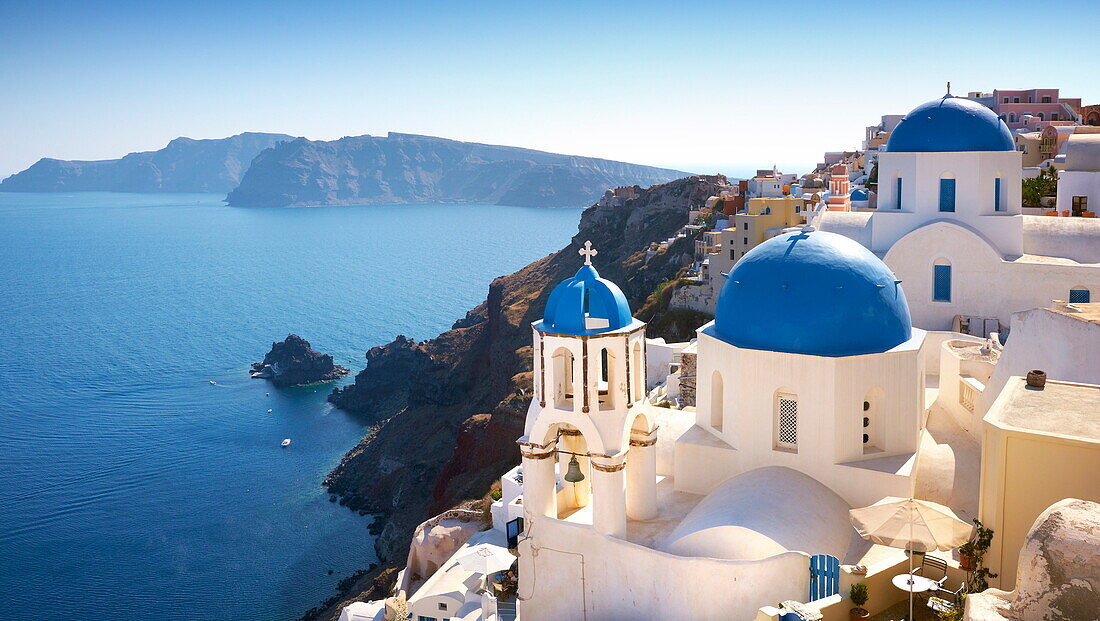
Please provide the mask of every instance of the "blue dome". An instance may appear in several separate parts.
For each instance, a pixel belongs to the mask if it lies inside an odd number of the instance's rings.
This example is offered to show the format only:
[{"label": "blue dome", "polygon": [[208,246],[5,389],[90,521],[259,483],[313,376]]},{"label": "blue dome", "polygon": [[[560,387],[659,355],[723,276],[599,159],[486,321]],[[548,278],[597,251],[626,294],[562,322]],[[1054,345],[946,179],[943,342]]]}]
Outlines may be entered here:
[{"label": "blue dome", "polygon": [[1011,132],[1005,123],[989,108],[968,99],[946,96],[916,107],[900,122],[891,134],[886,147],[887,152],[956,152],[979,151],[1015,151],[1015,146]]},{"label": "blue dome", "polygon": [[626,327],[634,321],[627,301],[621,290],[612,282],[601,278],[592,265],[583,265],[574,277],[558,284],[550,294],[544,313],[543,328],[547,331],[563,334],[582,335],[613,331]]},{"label": "blue dome", "polygon": [[912,335],[910,313],[900,282],[883,262],[858,242],[838,234],[804,229],[767,240],[744,255],[730,272],[717,301],[715,329],[720,338],[738,347],[772,351],[823,356],[844,356],[884,352],[909,340]]},{"label": "blue dome", "polygon": [[869,197],[868,193],[865,189],[857,188],[851,192],[850,197],[850,201],[868,201]]}]

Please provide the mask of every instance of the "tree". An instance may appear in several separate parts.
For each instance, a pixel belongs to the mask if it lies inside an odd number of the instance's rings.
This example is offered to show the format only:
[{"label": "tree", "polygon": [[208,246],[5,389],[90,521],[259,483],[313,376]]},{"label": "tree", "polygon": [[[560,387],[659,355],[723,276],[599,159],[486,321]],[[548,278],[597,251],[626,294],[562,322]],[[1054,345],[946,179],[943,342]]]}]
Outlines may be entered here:
[{"label": "tree", "polygon": [[1056,196],[1057,190],[1058,172],[1052,167],[1048,167],[1041,170],[1037,177],[1022,180],[1022,201],[1024,206],[1029,207],[1041,207],[1041,198],[1049,196]]}]

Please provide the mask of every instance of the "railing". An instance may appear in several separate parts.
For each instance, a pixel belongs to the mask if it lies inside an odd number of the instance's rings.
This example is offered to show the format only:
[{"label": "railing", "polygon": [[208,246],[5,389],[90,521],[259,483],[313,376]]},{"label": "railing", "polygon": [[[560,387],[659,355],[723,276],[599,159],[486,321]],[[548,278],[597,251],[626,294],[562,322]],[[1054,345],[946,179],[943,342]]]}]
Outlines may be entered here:
[{"label": "railing", "polygon": [[969,383],[964,380],[960,380],[959,389],[959,403],[966,409],[972,413],[974,410],[974,389]]}]

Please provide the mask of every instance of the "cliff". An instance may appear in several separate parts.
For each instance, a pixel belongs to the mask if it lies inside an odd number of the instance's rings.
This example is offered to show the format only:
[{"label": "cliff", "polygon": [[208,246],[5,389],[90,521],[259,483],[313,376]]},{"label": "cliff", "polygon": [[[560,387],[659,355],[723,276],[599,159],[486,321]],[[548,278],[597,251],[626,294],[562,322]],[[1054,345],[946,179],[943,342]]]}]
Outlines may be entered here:
[{"label": "cliff", "polygon": [[292,137],[284,134],[243,133],[228,138],[199,140],[182,137],[172,140],[165,148],[155,151],[132,153],[120,159],[93,161],[71,161],[43,158],[26,170],[0,181],[0,191],[19,192],[63,192],[86,191],[141,192],[227,192],[237,186],[252,161],[258,153]]},{"label": "cliff", "polygon": [[591,204],[609,187],[663,183],[688,173],[595,158],[555,154],[527,149],[456,141],[426,136],[392,133],[385,137],[367,136],[347,137],[333,141],[313,141],[302,138],[286,142],[260,154],[227,199],[229,205],[269,207],[387,203],[468,202],[525,206],[579,206]]},{"label": "cliff", "polygon": [[294,334],[290,334],[284,341],[273,343],[270,351],[261,362],[252,364],[251,377],[259,379],[269,379],[277,386],[299,385],[332,380],[346,376],[350,372],[347,368],[334,364],[332,356],[313,350],[309,342]]},{"label": "cliff", "polygon": [[[324,482],[350,508],[384,514],[385,524],[376,544],[383,569],[403,564],[412,532],[422,520],[466,500],[483,497],[497,478],[520,459],[515,441],[522,433],[531,387],[531,322],[539,318],[552,287],[574,274],[582,262],[577,252],[587,239],[600,251],[596,263],[602,277],[616,281],[636,310],[666,281],[675,279],[694,252],[694,238],[683,237],[646,261],[649,244],[672,236],[686,221],[690,206],[702,204],[726,179],[718,176],[695,176],[652,187],[620,208],[591,207],[583,212],[578,233],[567,247],[491,283],[486,301],[455,323],[452,329],[429,341],[415,342],[403,337],[367,353],[367,367],[357,375],[353,384],[333,392],[329,399],[338,407],[372,416],[377,421],[370,434],[348,453]],[[361,592],[352,589],[307,618],[328,619],[350,598],[383,596],[380,583],[367,577],[359,582]],[[648,320],[661,320],[660,294],[647,307]],[[682,336],[682,322],[668,322],[673,332],[652,331],[649,336]]]}]

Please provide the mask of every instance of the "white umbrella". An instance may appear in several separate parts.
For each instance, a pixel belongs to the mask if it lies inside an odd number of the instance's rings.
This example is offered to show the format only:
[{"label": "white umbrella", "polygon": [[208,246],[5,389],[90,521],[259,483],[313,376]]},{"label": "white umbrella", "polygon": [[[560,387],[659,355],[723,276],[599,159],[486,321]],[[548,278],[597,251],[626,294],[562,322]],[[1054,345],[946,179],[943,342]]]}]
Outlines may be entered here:
[{"label": "white umbrella", "polygon": [[[968,541],[973,534],[973,526],[959,519],[950,508],[936,503],[908,498],[887,497],[872,506],[850,510],[852,524],[863,538],[882,545],[914,551],[949,550]],[[909,619],[913,620],[913,589],[909,588]],[[913,574],[911,552],[909,558],[909,574]]]},{"label": "white umbrella", "polygon": [[506,548],[492,544],[483,543],[472,546],[456,559],[457,563],[468,570],[485,575],[508,568],[515,562],[516,558]]}]

